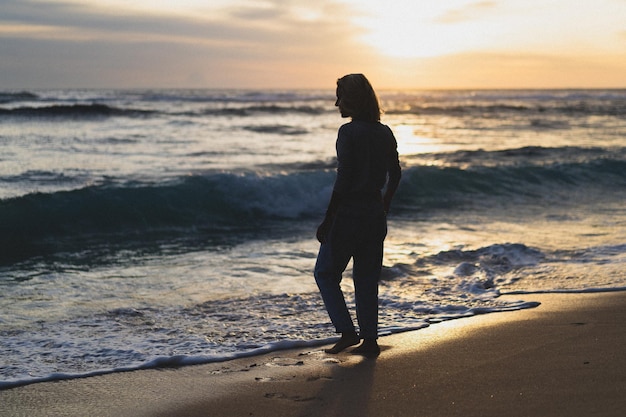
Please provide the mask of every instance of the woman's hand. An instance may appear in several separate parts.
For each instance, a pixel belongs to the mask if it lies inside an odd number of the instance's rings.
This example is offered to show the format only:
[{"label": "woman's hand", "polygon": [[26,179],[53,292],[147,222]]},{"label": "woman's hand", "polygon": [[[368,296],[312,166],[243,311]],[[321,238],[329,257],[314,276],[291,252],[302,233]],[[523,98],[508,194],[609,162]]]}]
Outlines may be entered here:
[{"label": "woman's hand", "polygon": [[332,222],[331,218],[327,217],[325,217],[322,223],[318,226],[317,230],[316,235],[317,240],[321,243],[325,243],[331,227],[332,226]]}]

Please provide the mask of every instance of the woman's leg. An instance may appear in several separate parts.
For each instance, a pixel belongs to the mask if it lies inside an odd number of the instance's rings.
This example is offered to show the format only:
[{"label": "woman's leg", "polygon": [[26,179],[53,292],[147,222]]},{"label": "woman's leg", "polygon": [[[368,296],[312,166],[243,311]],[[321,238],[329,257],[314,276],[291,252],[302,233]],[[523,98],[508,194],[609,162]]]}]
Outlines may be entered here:
[{"label": "woman's leg", "polygon": [[357,315],[360,331],[360,336],[364,339],[362,344],[350,352],[372,358],[377,357],[380,353],[380,349],[377,343],[378,333],[378,285],[382,264],[382,255],[383,245],[380,241],[380,247],[375,249],[371,248],[368,250],[369,256],[359,257],[355,256],[354,261],[354,274],[355,296]]},{"label": "woman's leg", "polygon": [[362,228],[353,258],[354,262],[353,275],[355,290],[355,297],[357,312],[357,318],[360,329],[360,335],[364,339],[364,343],[352,352],[361,354],[375,356],[381,353],[376,341],[378,334],[378,287],[382,266],[384,240],[387,232],[386,219],[382,214],[361,227]]},{"label": "woman's leg", "polygon": [[376,339],[378,334],[378,284],[382,267],[383,241],[374,244],[354,257],[353,280],[354,278],[356,308],[361,337],[364,338]]},{"label": "woman's leg", "polygon": [[355,329],[345,301],[345,298],[340,286],[342,274],[351,256],[343,257],[340,262],[333,262],[336,257],[333,253],[330,243],[325,243],[321,245],[314,272],[315,279],[330,318],[335,327],[337,332],[342,334],[340,340],[331,348],[326,350],[327,353],[336,354],[351,346],[358,344],[360,339]]},{"label": "woman's leg", "polygon": [[334,241],[330,239],[327,242],[321,245],[314,271],[314,276],[324,303],[330,318],[337,332],[346,334],[355,333],[355,329],[345,301],[344,295],[340,286],[343,272],[348,264],[350,257],[350,253],[342,249],[335,238]]}]

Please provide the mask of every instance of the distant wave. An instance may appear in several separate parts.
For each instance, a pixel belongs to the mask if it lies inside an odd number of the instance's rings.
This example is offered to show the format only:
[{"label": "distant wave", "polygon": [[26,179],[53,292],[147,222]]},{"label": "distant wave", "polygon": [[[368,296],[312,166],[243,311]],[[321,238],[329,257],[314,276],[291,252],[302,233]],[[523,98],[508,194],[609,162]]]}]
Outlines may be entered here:
[{"label": "distant wave", "polygon": [[560,114],[568,116],[586,115],[593,116],[613,116],[626,118],[626,99],[598,103],[594,102],[562,103],[557,104],[551,103],[535,102],[513,105],[515,104],[465,104],[451,103],[447,105],[435,104],[406,104],[401,107],[391,106],[385,113],[393,115],[404,115],[408,114],[423,115],[451,115],[455,116],[472,115],[479,115],[483,117],[513,114],[532,116],[540,115],[545,116],[552,114]]},{"label": "distant wave", "polygon": [[257,115],[262,113],[279,115],[288,114],[303,114],[318,115],[333,110],[328,108],[319,106],[308,106],[294,105],[296,106],[270,104],[266,105],[246,105],[230,106],[219,108],[207,108],[200,111],[179,113],[171,113],[190,116],[223,116],[244,117]]},{"label": "distant wave", "polygon": [[[331,106],[286,105],[263,104],[228,106],[217,108],[212,107],[199,110],[180,112],[174,108],[166,111],[145,110],[133,108],[121,108],[98,103],[89,104],[60,104],[45,106],[31,106],[11,108],[0,108],[0,117],[68,117],[72,118],[87,117],[105,117],[120,116],[133,117],[168,114],[195,117],[213,117],[224,116],[243,117],[254,116],[262,113],[279,115],[296,114],[318,115],[334,111]],[[559,121],[546,121],[541,118],[549,115],[580,116],[608,116],[626,118],[626,100],[622,101],[617,100],[607,103],[584,103],[544,106],[540,104],[500,105],[459,104],[439,105],[428,104],[416,105],[409,104],[389,106],[384,112],[389,115],[441,115],[460,116],[505,117],[508,113],[527,116],[535,128],[567,128],[568,124],[555,124]]]},{"label": "distant wave", "polygon": [[[44,106],[32,106],[0,108],[0,116],[55,117],[138,116],[165,114],[199,117],[223,116],[244,117],[257,115],[263,113],[280,115],[285,114],[304,114],[317,115],[336,111],[333,105],[334,95],[328,91],[298,91],[209,90],[116,91],[110,90],[77,92],[73,95],[57,96],[44,92],[0,92],[0,104],[18,103],[22,101],[40,103]],[[381,101],[386,113],[390,115],[435,115],[497,117],[512,115],[531,118],[536,128],[555,127],[553,119],[546,127],[541,121],[547,116],[607,116],[626,118],[626,90],[611,90],[593,90],[449,91],[443,92],[431,91],[381,92]],[[111,101],[126,103],[149,103],[159,110],[144,110],[113,105]]]},{"label": "distant wave", "polygon": [[247,126],[243,128],[257,133],[273,133],[283,135],[298,135],[307,134],[308,130],[292,126],[284,125],[256,125],[252,126]]},{"label": "distant wave", "polygon": [[33,93],[26,91],[19,92],[0,92],[0,104],[15,102],[36,100],[40,97]]},{"label": "distant wave", "polygon": [[327,108],[308,106],[293,106],[259,105],[236,107],[212,108],[196,111],[179,112],[174,109],[167,111],[144,110],[132,108],[122,108],[96,103],[91,104],[59,104],[39,107],[29,106],[13,108],[0,108],[0,116],[55,118],[81,118],[104,117],[132,117],[158,115],[166,114],[195,117],[216,116],[231,116],[240,117],[253,116],[261,113],[278,114],[299,113],[315,115],[327,112]]},{"label": "distant wave", "polygon": [[621,88],[605,89],[540,89],[479,89],[473,90],[469,89],[453,90],[384,90],[380,92],[381,97],[390,100],[402,100],[408,97],[416,97],[423,101],[446,101],[450,99],[458,101],[478,101],[482,102],[495,101],[542,101],[546,102],[556,100],[563,102],[567,101],[596,100],[607,100],[624,99],[626,96],[626,89]]},{"label": "distant wave", "polygon": [[102,104],[74,104],[70,105],[57,105],[37,107],[21,107],[10,109],[0,109],[0,116],[37,117],[66,118],[97,117],[124,116],[133,116],[148,115],[154,112],[145,110],[133,109],[122,109]]},{"label": "distant wave", "polygon": [[1,177],[0,178],[0,183],[17,183],[21,182],[44,183],[52,183],[56,184],[69,183],[73,183],[77,178],[75,173],[71,174],[67,173],[59,173],[51,171],[41,170],[30,170],[19,174]]},{"label": "distant wave", "polygon": [[206,109],[200,114],[205,115],[211,115],[220,116],[224,115],[241,116],[249,116],[260,113],[278,114],[299,113],[317,115],[329,111],[329,108],[310,106],[290,106],[268,105],[250,105],[252,106],[234,107],[229,107],[217,109]]},{"label": "distant wave", "polygon": [[199,103],[203,102],[216,103],[290,103],[308,101],[306,102],[319,101],[333,101],[335,92],[318,90],[319,91],[309,90],[275,91],[263,90],[259,91],[253,90],[223,90],[199,89],[195,90],[175,89],[176,90],[133,91],[132,95],[137,98],[144,101],[177,102]]},{"label": "distant wave", "polygon": [[558,147],[527,146],[521,148],[487,151],[481,149],[476,150],[436,153],[424,153],[412,155],[402,155],[406,161],[418,161],[412,164],[432,165],[433,160],[439,166],[470,167],[521,166],[542,166],[558,164],[579,163],[596,161],[613,160],[619,161],[626,160],[626,148],[620,147],[609,148],[591,147],[578,147],[574,146]]}]

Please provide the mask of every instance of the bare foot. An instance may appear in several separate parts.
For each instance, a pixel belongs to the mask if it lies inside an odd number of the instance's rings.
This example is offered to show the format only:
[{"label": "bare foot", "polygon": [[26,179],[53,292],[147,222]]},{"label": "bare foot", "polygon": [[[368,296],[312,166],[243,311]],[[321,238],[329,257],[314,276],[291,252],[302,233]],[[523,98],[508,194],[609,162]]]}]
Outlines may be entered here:
[{"label": "bare foot", "polygon": [[361,355],[368,358],[375,358],[380,355],[380,348],[377,343],[376,339],[365,339],[361,345],[349,352],[353,354]]},{"label": "bare foot", "polygon": [[351,346],[355,345],[359,343],[360,339],[356,332],[350,332],[348,333],[343,333],[339,341],[331,348],[325,350],[326,353],[335,354],[340,352]]}]

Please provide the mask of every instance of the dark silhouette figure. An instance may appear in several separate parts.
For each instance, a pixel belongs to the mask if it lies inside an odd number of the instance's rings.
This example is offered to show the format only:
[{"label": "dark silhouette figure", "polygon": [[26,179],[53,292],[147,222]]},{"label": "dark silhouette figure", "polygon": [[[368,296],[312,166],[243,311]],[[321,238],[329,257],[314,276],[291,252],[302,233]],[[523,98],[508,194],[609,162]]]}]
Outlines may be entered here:
[{"label": "dark silhouette figure", "polygon": [[[352,121],[340,127],[336,144],[337,158],[337,174],[331,199],[324,219],[317,231],[317,238],[321,244],[314,272],[314,276],[330,318],[341,338],[327,353],[338,353],[364,339],[363,343],[351,352],[374,358],[381,352],[377,343],[378,331],[378,283],[382,267],[383,243],[387,233],[386,216],[401,176],[396,140],[390,128],[380,122],[380,109],[377,97],[370,83],[363,74],[349,74],[337,80],[337,105],[343,117],[350,117]],[[353,261],[353,276],[355,291],[356,314],[361,334],[357,334],[340,286],[342,275],[351,257]]]}]

